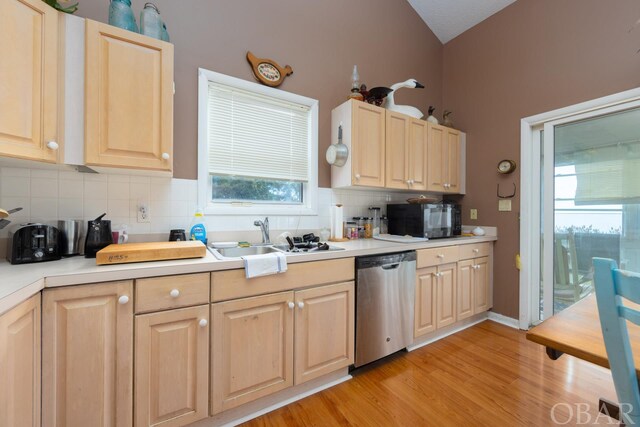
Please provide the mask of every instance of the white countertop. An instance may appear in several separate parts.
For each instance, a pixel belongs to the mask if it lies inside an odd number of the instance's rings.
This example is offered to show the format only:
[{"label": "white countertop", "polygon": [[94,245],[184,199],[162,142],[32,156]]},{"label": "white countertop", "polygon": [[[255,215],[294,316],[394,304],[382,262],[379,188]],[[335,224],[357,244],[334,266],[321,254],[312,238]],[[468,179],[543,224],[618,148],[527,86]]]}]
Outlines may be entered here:
[{"label": "white countertop", "polygon": [[[16,265],[12,265],[5,261],[0,261],[0,313],[5,312],[44,288],[148,277],[244,268],[241,259],[219,260],[208,251],[204,258],[180,260],[97,266],[94,259],[88,259],[79,256],[50,262]],[[292,263],[361,256],[471,243],[488,242],[497,240],[497,236],[483,236],[481,237],[459,237],[451,239],[443,239],[414,243],[399,243],[369,239],[364,239],[330,244],[346,249],[343,251],[318,251],[310,253],[287,254],[287,262]]]}]

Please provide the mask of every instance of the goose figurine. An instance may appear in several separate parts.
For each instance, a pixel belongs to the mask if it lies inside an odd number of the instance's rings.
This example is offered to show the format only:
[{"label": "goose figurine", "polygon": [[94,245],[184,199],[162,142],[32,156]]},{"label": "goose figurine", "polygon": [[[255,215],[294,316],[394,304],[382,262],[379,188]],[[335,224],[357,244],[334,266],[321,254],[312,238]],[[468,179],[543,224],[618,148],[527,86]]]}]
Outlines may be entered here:
[{"label": "goose figurine", "polygon": [[385,108],[389,110],[398,112],[419,119],[423,117],[423,113],[415,107],[407,105],[396,105],[394,101],[394,95],[396,90],[403,88],[424,88],[424,86],[420,83],[414,79],[410,79],[403,82],[397,83],[391,86],[391,92],[387,95],[386,100]]}]

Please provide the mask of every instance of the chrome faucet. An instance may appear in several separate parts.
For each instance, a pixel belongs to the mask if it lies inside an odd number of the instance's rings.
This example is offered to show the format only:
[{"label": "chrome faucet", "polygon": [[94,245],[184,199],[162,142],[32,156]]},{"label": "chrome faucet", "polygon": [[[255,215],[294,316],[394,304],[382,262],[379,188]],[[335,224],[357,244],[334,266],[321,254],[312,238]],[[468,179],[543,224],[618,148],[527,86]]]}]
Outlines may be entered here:
[{"label": "chrome faucet", "polygon": [[262,233],[262,244],[270,244],[269,229],[269,221],[267,216],[263,221],[259,220],[255,220],[254,223],[255,226],[260,227],[260,229]]}]

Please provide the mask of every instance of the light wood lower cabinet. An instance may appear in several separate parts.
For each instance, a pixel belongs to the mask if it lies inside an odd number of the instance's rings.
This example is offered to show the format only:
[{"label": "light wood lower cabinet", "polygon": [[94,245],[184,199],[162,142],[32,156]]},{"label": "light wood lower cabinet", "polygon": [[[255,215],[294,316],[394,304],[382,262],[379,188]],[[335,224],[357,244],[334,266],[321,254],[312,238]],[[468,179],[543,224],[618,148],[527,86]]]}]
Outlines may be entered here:
[{"label": "light wood lower cabinet", "polygon": [[473,310],[474,314],[486,311],[491,308],[491,298],[490,273],[491,267],[490,257],[482,257],[473,260]]},{"label": "light wood lower cabinet", "polygon": [[473,260],[466,260],[458,262],[457,304],[457,316],[458,320],[462,320],[471,316],[474,314],[474,308],[475,304],[473,291],[474,287],[474,273],[475,273]]},{"label": "light wood lower cabinet", "polygon": [[29,426],[34,427],[40,425],[40,400],[41,368],[40,357],[41,353],[40,314],[40,293],[31,298],[0,317],[0,426]]},{"label": "light wood lower cabinet", "polygon": [[353,282],[319,287],[295,292],[296,313],[295,318],[295,384],[299,384],[348,366],[354,363],[355,299],[355,291]]},{"label": "light wood lower cabinet", "polygon": [[436,327],[439,328],[450,325],[456,322],[456,287],[457,267],[455,263],[438,266],[436,276]]},{"label": "light wood lower cabinet", "polygon": [[296,291],[285,292],[212,304],[212,413],[216,414],[290,387],[349,366],[354,361],[355,303],[354,281]]},{"label": "light wood lower cabinet", "polygon": [[43,356],[42,418],[44,426],[122,426],[133,425],[133,304],[131,300],[133,293],[133,281],[123,281],[44,290],[43,311]]},{"label": "light wood lower cabinet", "polygon": [[292,291],[219,303],[212,305],[212,415],[292,386],[293,380],[294,292]]},{"label": "light wood lower cabinet", "polygon": [[437,266],[417,270],[416,278],[415,300],[414,337],[418,337],[436,330],[436,312]]},{"label": "light wood lower cabinet", "polygon": [[181,426],[208,417],[209,375],[209,304],[199,306],[136,316],[135,323],[135,426]]}]

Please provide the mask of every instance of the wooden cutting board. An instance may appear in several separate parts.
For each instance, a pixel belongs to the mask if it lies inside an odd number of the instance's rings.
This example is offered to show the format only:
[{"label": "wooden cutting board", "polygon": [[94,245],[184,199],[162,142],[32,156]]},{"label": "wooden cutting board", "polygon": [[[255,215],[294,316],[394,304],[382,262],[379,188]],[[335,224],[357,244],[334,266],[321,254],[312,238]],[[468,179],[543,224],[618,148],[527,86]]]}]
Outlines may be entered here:
[{"label": "wooden cutting board", "polygon": [[142,243],[112,244],[97,252],[96,257],[96,265],[103,265],[118,264],[151,261],[170,260],[206,257],[206,247],[201,241],[173,241],[171,242],[150,242]]}]

